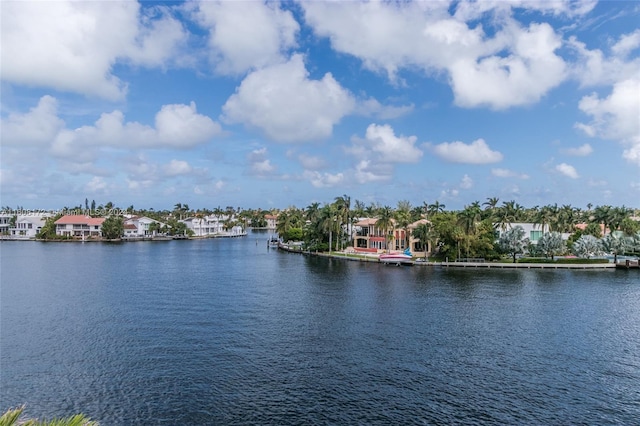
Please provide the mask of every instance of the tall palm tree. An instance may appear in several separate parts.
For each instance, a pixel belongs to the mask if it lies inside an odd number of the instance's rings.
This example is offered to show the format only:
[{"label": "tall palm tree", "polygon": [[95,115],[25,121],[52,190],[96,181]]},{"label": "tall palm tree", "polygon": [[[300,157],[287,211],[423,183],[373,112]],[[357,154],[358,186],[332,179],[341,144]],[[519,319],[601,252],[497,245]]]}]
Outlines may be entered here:
[{"label": "tall palm tree", "polygon": [[534,215],[533,221],[534,225],[541,225],[541,230],[544,235],[545,227],[549,224],[552,219],[552,211],[550,206],[544,206],[539,208]]},{"label": "tall palm tree", "polygon": [[393,209],[389,206],[385,206],[380,209],[376,223],[376,227],[381,230],[385,239],[385,243],[388,252],[389,246],[389,242],[390,238],[389,234],[389,230],[393,228],[394,224],[393,219]]},{"label": "tall palm tree", "polygon": [[304,215],[306,220],[312,223],[317,221],[320,211],[320,204],[321,203],[315,202],[311,204],[305,209],[305,213]]},{"label": "tall palm tree", "polygon": [[466,205],[464,210],[458,213],[458,223],[462,228],[465,234],[466,246],[466,251],[467,257],[469,254],[469,246],[472,239],[476,237],[477,226],[480,221],[482,212],[478,202],[477,202],[467,206]]},{"label": "tall palm tree", "polygon": [[[336,224],[338,223],[337,218],[337,213],[335,205],[331,204],[327,204],[321,209],[320,216],[319,226],[321,231],[327,235],[329,239],[329,253],[332,249],[332,239],[333,233],[337,231]],[[336,244],[336,252],[337,250],[337,242]]]},{"label": "tall palm tree", "polygon": [[427,254],[429,248],[429,244],[434,235],[432,229],[431,223],[421,223],[413,231],[412,235],[420,241],[423,246],[424,250],[424,256],[426,260]]},{"label": "tall palm tree", "polygon": [[337,209],[337,217],[339,218],[340,224],[345,224],[347,227],[347,237],[349,241],[351,237],[351,214],[350,210],[351,206],[351,198],[345,194],[335,198],[335,202]]},{"label": "tall palm tree", "polygon": [[484,209],[486,210],[492,210],[496,208],[498,204],[499,200],[499,198],[497,197],[491,197],[486,199],[488,200],[482,204],[487,207]]},{"label": "tall palm tree", "polygon": [[443,212],[447,205],[441,204],[437,199],[434,203],[429,205],[428,208],[430,214],[434,214],[438,213]]},{"label": "tall palm tree", "polygon": [[599,224],[602,223],[604,226],[604,235],[607,235],[607,230],[611,225],[612,220],[614,215],[612,206],[608,205],[602,206],[596,206],[593,213],[593,218],[595,222]]},{"label": "tall palm tree", "polygon": [[511,227],[511,223],[513,223],[519,220],[523,212],[523,207],[519,204],[512,200],[511,201],[503,202],[501,206],[496,209],[496,226],[503,230],[503,231]]},{"label": "tall palm tree", "polygon": [[365,203],[359,200],[355,200],[354,204],[353,215],[356,217],[361,217],[365,215],[365,207],[366,209]]},{"label": "tall palm tree", "polygon": [[615,207],[612,209],[611,216],[609,223],[610,227],[610,231],[614,231],[619,229],[621,224],[627,218],[631,216],[632,210],[624,206],[620,207]]}]

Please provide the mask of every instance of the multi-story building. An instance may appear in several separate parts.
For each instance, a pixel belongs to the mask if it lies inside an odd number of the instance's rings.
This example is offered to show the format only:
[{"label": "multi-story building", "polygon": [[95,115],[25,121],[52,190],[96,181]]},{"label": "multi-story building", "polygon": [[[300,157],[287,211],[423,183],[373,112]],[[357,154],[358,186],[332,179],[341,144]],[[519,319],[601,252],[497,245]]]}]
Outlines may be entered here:
[{"label": "multi-story building", "polygon": [[94,218],[89,216],[79,215],[65,215],[55,222],[57,235],[79,237],[101,237],[101,228],[102,224],[105,220],[105,218]]}]

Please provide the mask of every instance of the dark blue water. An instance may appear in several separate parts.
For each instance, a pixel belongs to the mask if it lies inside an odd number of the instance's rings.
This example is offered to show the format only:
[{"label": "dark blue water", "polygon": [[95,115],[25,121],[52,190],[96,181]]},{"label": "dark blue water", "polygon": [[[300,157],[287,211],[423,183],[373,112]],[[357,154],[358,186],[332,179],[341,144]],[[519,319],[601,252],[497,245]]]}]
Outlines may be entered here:
[{"label": "dark blue water", "polygon": [[324,259],[267,250],[267,234],[252,235],[247,238],[122,244],[1,242],[0,248],[0,409],[27,403],[26,415],[49,418],[81,412],[106,425],[266,424],[636,424],[640,418],[640,275],[635,271],[449,270],[429,267],[398,267]]}]

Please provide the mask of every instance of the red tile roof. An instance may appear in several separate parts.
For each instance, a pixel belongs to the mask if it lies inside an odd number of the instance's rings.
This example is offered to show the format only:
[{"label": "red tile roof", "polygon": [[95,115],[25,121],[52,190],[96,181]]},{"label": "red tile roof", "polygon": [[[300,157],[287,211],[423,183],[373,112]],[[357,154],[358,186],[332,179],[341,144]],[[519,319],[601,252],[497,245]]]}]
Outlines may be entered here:
[{"label": "red tile roof", "polygon": [[87,225],[92,226],[101,225],[105,220],[105,218],[94,218],[89,216],[79,215],[65,215],[56,221],[55,224],[59,224],[64,225],[69,224],[74,225]]}]

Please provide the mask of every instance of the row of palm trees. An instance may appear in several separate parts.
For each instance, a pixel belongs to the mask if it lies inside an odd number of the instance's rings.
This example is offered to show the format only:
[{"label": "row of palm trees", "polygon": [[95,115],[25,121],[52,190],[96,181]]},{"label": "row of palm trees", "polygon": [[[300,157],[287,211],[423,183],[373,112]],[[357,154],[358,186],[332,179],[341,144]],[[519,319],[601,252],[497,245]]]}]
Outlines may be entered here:
[{"label": "row of palm trees", "polygon": [[[483,203],[476,201],[457,211],[447,211],[445,205],[437,201],[430,203],[424,202],[419,206],[413,206],[407,201],[399,201],[396,208],[372,203],[367,206],[357,200],[352,205],[350,197],[346,194],[335,198],[333,202],[322,205],[316,202],[303,209],[291,207],[278,212],[277,233],[286,240],[293,228],[297,237],[301,234],[309,247],[337,250],[351,244],[352,228],[356,221],[363,217],[376,218],[376,226],[385,235],[392,235],[393,229],[402,229],[408,241],[411,235],[425,246],[437,246],[440,253],[459,257],[463,248],[467,256],[491,257],[496,255],[496,230],[508,230],[513,223],[526,222],[539,225],[541,230],[565,233],[573,233],[576,225],[584,222],[588,227],[578,233],[602,237],[601,223],[605,234],[618,229],[630,235],[640,232],[640,222],[633,220],[640,212],[626,207],[596,206],[589,204],[585,210],[566,205],[560,206],[556,204],[526,208],[513,200],[500,203],[499,198],[489,198]],[[427,219],[411,230],[409,226],[421,219]],[[409,245],[407,240],[404,247]]]}]

